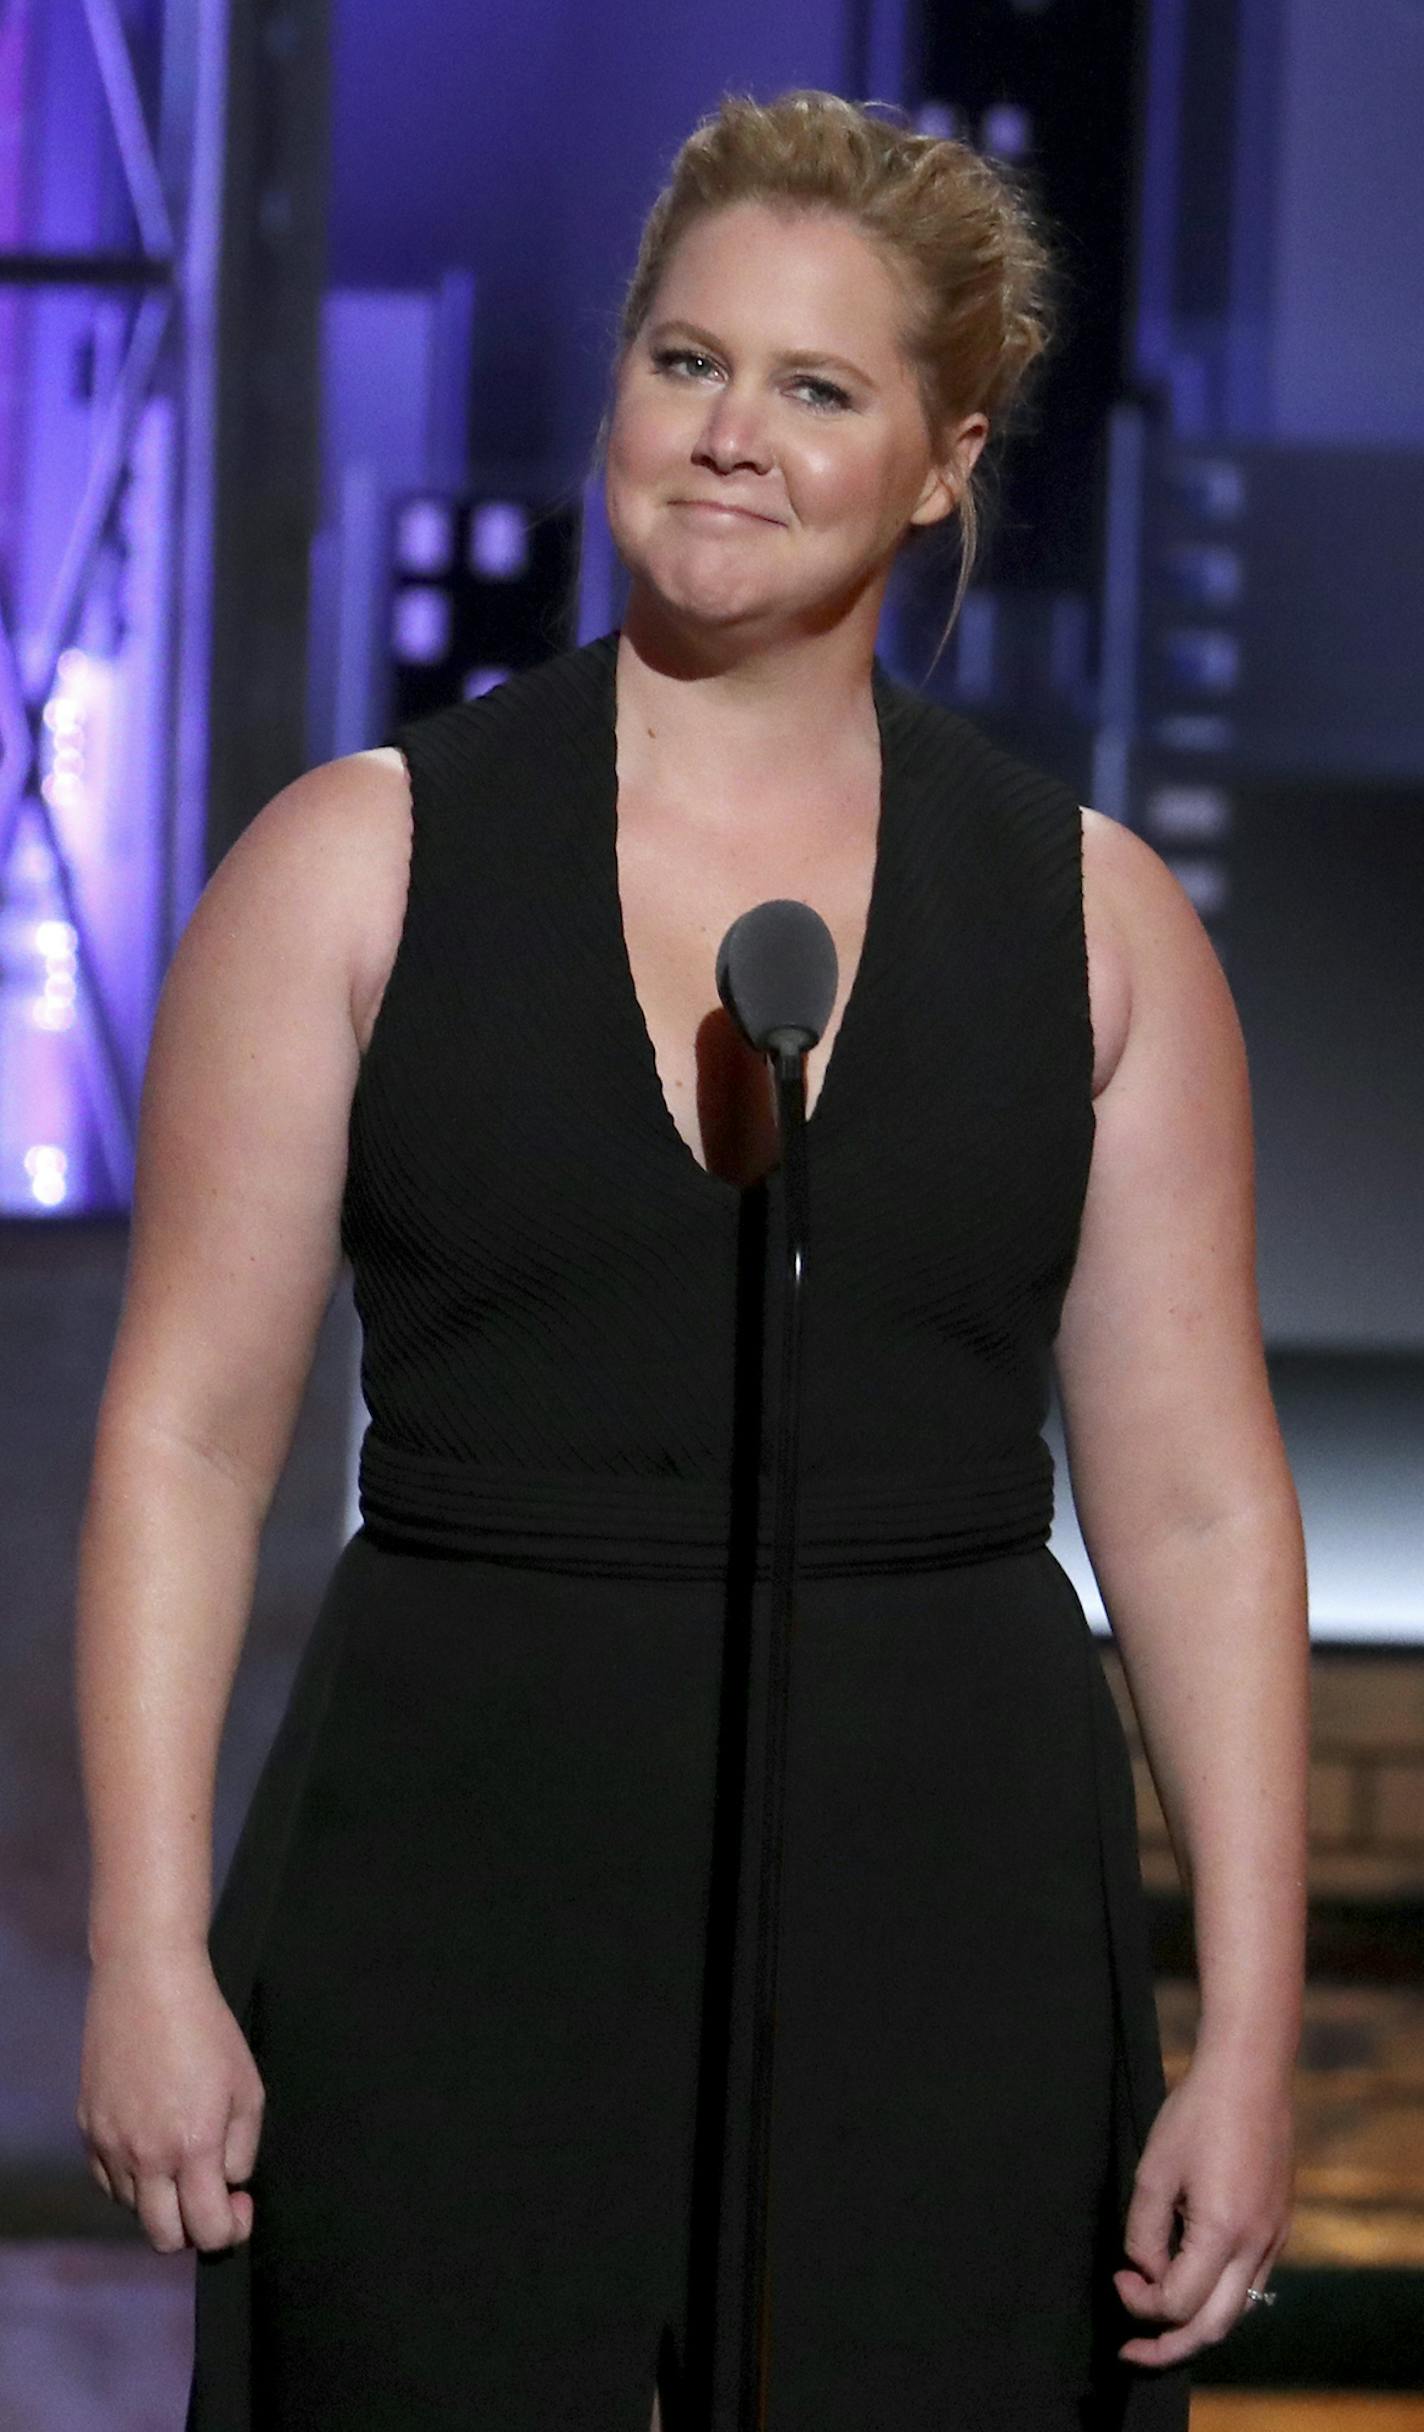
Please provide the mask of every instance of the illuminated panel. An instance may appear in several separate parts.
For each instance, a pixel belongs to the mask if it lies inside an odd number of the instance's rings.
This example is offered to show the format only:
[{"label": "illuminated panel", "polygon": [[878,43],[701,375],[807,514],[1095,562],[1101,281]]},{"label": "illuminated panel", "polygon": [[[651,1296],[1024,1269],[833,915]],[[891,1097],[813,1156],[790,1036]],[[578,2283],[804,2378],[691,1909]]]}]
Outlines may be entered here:
[{"label": "illuminated panel", "polygon": [[[6,869],[0,918],[0,1208],[7,1214],[29,1216],[86,1206],[89,1198],[89,1109],[83,1069],[70,1038],[80,1018],[79,937],[64,913],[56,863],[36,813],[22,811]],[[93,655],[72,647],[59,656],[54,689],[42,708],[39,791],[66,843],[92,838],[102,786],[112,702],[112,668]]]}]

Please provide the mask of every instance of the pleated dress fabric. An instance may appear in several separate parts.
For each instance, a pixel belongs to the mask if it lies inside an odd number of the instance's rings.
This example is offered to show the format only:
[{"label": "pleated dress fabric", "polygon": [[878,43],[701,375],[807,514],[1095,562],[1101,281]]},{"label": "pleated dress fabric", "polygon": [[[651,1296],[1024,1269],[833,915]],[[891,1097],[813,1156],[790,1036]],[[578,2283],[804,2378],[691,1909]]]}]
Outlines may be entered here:
[{"label": "pleated dress fabric", "polygon": [[[781,1170],[743,1189],[701,1167],[668,1110],[627,956],[617,879],[616,630],[396,732],[411,775],[413,839],[404,928],[352,1101],[342,1236],[363,1329],[360,1528],[338,1555],[215,1909],[209,1948],[267,2087],[250,2241],[198,2257],[191,2432],[647,2432],[655,2380],[666,2432],[737,2432],[756,1886],[786,1211]],[[1190,2369],[1124,2364],[1115,2349],[1141,2329],[1112,2286],[1135,2164],[1164,2089],[1126,1744],[1083,1606],[1052,1553],[1053,1463],[1041,1431],[1094,1140],[1079,811],[1070,790],[890,676],[874,661],[883,795],[863,953],[807,1130],[809,1193],[769,2238],[767,2432],[1186,2432]]]}]

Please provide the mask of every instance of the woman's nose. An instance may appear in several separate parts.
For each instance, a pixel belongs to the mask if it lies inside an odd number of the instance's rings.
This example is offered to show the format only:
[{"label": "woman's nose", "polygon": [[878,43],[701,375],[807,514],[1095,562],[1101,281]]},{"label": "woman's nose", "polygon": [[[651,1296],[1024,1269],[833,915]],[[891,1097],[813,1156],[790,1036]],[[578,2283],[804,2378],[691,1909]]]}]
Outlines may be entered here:
[{"label": "woman's nose", "polygon": [[770,461],[769,445],[760,409],[749,400],[735,398],[725,391],[710,408],[699,443],[699,453],[720,470],[730,469],[739,463],[748,463],[764,469]]}]

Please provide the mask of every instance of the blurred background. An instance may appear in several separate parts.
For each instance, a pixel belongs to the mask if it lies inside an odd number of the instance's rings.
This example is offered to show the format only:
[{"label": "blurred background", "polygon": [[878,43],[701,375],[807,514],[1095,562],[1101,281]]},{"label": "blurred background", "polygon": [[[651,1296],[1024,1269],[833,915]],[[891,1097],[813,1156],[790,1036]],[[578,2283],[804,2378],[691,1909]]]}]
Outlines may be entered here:
[{"label": "blurred background", "polygon": [[[1202,2359],[1193,2428],[1424,2425],[1424,932],[1424,6],[1409,0],[751,0],[696,11],[671,0],[523,0],[518,11],[377,0],[0,0],[0,2068],[0,2432],[177,2432],[188,2380],[192,2255],[160,2257],[89,2179],[75,2124],[88,1884],[69,1681],[75,1548],[95,1416],[118,1312],[146,1039],[166,964],[207,875],[260,805],[302,769],[618,623],[624,595],[589,465],[637,232],[678,143],[721,93],[812,85],[895,104],[1021,169],[1049,220],[1069,277],[1066,335],[1003,469],[997,523],[950,646],[928,673],[954,565],[911,556],[887,598],[880,652],[888,666],[1147,836],[1192,893],[1228,974],[1247,1038],[1257,1129],[1260,1286],[1274,1388],[1307,1524],[1315,1666],[1310,1975],[1295,2224],[1271,2283],[1280,2293]],[[222,1758],[216,1864],[225,1862],[333,1559],[352,1529],[361,1402],[347,1278],[329,1308],[297,1438],[272,1514]],[[1185,2064],[1196,2011],[1190,1923],[1060,1461],[1054,1547],[1083,1594],[1133,1746],[1168,2075]]]}]

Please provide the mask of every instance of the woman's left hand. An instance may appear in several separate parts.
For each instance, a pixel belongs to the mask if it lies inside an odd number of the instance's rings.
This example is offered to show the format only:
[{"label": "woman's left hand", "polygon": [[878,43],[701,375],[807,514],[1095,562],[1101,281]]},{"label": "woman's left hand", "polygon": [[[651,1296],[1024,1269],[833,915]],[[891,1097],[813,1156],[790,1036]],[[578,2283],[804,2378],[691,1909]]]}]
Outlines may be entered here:
[{"label": "woman's left hand", "polygon": [[[1293,2190],[1294,2134],[1291,2070],[1237,2048],[1199,2043],[1191,2063],[1159,2107],[1138,2162],[1122,2243],[1131,2263],[1112,2275],[1123,2304],[1132,2313],[1173,2326],[1158,2335],[1130,2339],[1117,2352],[1126,2361],[1165,2367],[1224,2337],[1247,2309],[1247,2286],[1261,2287],[1288,2234]],[[1174,2211],[1184,2218],[1182,2242],[1174,2254],[1170,2248]]]}]

